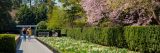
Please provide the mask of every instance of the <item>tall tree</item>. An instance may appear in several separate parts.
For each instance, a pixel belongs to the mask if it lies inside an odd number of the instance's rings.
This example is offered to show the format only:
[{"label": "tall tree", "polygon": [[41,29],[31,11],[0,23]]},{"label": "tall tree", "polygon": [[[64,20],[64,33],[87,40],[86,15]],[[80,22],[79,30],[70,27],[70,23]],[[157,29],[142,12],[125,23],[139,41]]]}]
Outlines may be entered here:
[{"label": "tall tree", "polygon": [[[82,6],[80,5],[80,0],[60,0],[60,2],[62,2],[63,3],[63,7],[65,12],[67,13],[65,15],[68,22],[68,23],[70,27],[75,27],[75,26],[78,26],[78,25],[80,22],[82,23],[85,23],[85,22],[81,22],[81,21],[83,21],[83,18],[85,18],[84,10],[82,9]],[[81,19],[82,18],[82,19]],[[79,22],[79,23],[78,23]]]},{"label": "tall tree", "polygon": [[155,24],[154,25],[160,24],[159,13],[156,12],[159,12],[159,8],[160,8],[159,4],[160,4],[159,0],[81,0],[81,5],[82,5],[84,10],[85,10],[87,15],[87,19],[88,23],[93,24],[101,22],[103,18],[110,20],[107,22],[110,22],[114,24],[115,25],[120,25],[124,26],[129,25],[135,25],[142,26]]},{"label": "tall tree", "polygon": [[1,11],[0,16],[0,23],[1,27],[0,25],[0,30],[4,31],[5,30],[9,30],[14,27],[15,27],[14,22],[11,17],[9,13],[11,11],[12,7],[13,3],[12,5],[12,0],[0,0],[0,13]]},{"label": "tall tree", "polygon": [[95,22],[100,22],[98,21],[104,17],[103,13],[105,13],[106,7],[105,3],[106,5],[106,0],[81,0],[81,5],[82,5],[84,10],[86,11],[87,17],[88,18],[87,21],[89,24],[93,24]]},{"label": "tall tree", "polygon": [[65,12],[61,9],[60,9],[56,6],[53,7],[53,12],[48,14],[49,17],[47,21],[49,22],[47,23],[48,29],[59,29],[63,27],[63,26],[67,24],[63,21],[65,21],[64,17],[65,18],[64,16]]},{"label": "tall tree", "polygon": [[21,8],[20,8],[18,13],[17,14],[17,21],[19,21],[19,24],[30,25],[35,25],[41,21],[43,21],[47,19],[47,6],[46,8],[45,4],[41,4],[36,7],[32,7],[30,8],[26,5],[21,6]]},{"label": "tall tree", "polygon": [[34,25],[35,23],[35,15],[32,11],[33,7],[31,10],[27,5],[22,5],[24,6],[21,6],[16,16],[17,16],[17,20],[20,22],[17,24],[28,25]]}]

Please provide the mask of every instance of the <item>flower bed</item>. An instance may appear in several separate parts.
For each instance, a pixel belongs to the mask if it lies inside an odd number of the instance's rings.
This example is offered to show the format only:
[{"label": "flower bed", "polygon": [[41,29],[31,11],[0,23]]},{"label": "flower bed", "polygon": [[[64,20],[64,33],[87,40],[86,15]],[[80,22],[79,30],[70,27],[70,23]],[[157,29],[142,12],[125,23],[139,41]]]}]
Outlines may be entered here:
[{"label": "flower bed", "polygon": [[113,47],[109,47],[103,46],[96,44],[95,44],[85,41],[82,40],[82,41],[71,39],[73,38],[63,37],[38,37],[38,39],[44,42],[52,47],[56,48],[61,53],[135,53],[137,52],[130,51],[126,49],[123,48],[121,49]]}]

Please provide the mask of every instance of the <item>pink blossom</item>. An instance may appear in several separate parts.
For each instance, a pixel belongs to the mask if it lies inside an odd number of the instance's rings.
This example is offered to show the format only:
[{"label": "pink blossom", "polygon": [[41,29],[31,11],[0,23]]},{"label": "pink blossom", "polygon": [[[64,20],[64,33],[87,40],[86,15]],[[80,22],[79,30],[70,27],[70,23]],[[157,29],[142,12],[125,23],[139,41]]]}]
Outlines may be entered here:
[{"label": "pink blossom", "polygon": [[87,22],[93,24],[94,22],[99,20],[104,17],[103,13],[106,9],[106,0],[82,0],[81,3],[83,8],[86,12],[88,20],[87,18]]}]

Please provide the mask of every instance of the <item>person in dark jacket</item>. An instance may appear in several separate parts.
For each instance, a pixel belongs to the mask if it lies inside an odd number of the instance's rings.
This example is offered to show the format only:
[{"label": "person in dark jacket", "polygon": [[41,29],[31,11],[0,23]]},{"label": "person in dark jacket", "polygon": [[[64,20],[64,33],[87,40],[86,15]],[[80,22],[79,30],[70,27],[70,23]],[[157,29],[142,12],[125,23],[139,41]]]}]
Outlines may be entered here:
[{"label": "person in dark jacket", "polygon": [[22,29],[24,39],[26,42],[26,35],[27,29],[25,28]]}]

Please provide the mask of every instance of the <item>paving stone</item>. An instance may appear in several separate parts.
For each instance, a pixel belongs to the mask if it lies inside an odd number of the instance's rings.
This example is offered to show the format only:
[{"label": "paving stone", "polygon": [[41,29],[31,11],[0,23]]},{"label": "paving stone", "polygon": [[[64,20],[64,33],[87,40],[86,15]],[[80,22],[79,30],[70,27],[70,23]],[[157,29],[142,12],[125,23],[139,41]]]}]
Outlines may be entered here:
[{"label": "paving stone", "polygon": [[23,37],[24,36],[21,36],[21,40],[18,44],[16,49],[16,53],[54,53],[52,51],[48,49],[48,48],[38,41],[32,36],[31,40],[26,39],[28,40],[25,41]]}]

